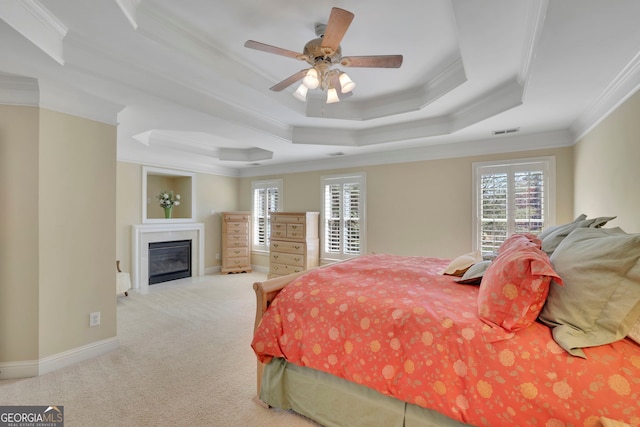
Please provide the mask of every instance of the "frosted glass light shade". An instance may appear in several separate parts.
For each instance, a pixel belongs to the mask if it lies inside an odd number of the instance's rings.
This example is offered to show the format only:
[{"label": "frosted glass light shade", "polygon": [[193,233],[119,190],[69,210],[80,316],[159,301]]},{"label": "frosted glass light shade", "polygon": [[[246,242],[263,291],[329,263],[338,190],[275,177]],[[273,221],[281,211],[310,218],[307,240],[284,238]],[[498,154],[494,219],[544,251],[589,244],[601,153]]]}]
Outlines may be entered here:
[{"label": "frosted glass light shade", "polygon": [[308,90],[306,86],[305,86],[303,82],[297,89],[294,93],[293,96],[299,100],[304,102],[306,99],[307,92]]},{"label": "frosted glass light shade", "polygon": [[335,88],[329,88],[327,92],[327,103],[335,103],[340,101],[339,96],[338,98],[337,92]]},{"label": "frosted glass light shade", "polygon": [[343,73],[339,76],[339,80],[341,85],[341,89],[342,93],[346,93],[350,92],[354,89],[356,85],[350,78],[346,73]]},{"label": "frosted glass light shade", "polygon": [[305,77],[303,79],[303,84],[309,89],[314,89],[318,87],[320,82],[319,83],[318,75],[317,71],[313,68],[310,68],[307,72]]}]

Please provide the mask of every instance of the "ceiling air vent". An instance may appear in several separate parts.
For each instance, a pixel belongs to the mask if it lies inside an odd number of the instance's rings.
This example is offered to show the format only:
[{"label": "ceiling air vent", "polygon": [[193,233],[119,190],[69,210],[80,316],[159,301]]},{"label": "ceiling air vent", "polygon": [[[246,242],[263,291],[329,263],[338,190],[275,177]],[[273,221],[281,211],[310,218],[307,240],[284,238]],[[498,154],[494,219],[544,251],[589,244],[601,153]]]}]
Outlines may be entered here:
[{"label": "ceiling air vent", "polygon": [[514,128],[501,130],[493,131],[493,135],[502,135],[514,133],[519,132],[520,128],[518,127],[519,128]]}]

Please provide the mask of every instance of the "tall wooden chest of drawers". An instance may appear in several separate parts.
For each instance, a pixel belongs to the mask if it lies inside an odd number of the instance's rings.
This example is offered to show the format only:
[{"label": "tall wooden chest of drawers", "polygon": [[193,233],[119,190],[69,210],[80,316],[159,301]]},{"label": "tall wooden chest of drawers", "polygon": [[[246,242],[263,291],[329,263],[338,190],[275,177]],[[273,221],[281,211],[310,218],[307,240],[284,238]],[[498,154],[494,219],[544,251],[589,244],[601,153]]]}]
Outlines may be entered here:
[{"label": "tall wooden chest of drawers", "polygon": [[273,212],[270,217],[270,267],[268,277],[273,278],[306,270],[319,265],[319,212]]},{"label": "tall wooden chest of drawers", "polygon": [[251,215],[247,212],[222,212],[222,246],[221,244],[222,260],[221,273],[225,274],[252,271],[251,262],[251,242],[250,238],[251,230]]}]

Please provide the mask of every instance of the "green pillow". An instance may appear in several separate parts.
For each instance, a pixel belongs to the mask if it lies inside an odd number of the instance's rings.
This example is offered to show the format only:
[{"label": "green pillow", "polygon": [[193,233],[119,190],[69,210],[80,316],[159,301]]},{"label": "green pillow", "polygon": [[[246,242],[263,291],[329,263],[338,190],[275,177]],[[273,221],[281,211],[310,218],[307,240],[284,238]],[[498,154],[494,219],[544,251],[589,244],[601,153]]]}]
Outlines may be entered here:
[{"label": "green pillow", "polygon": [[576,224],[581,221],[587,219],[587,217],[585,214],[581,214],[573,221],[571,223],[558,225],[547,227],[538,235],[538,239],[543,240],[547,237],[552,233],[557,231],[562,227],[571,226],[569,225]]},{"label": "green pillow", "polygon": [[546,303],[538,318],[553,329],[553,337],[558,344],[574,356],[586,357],[581,348],[607,344],[624,338],[640,316],[640,234],[628,234],[619,228],[577,228],[562,241],[551,257],[551,261],[555,270],[563,280],[564,287],[552,282]]},{"label": "green pillow", "polygon": [[460,279],[454,279],[457,283],[464,284],[480,285],[480,284],[485,272],[489,266],[491,262],[490,260],[484,260],[475,264],[468,269]]},{"label": "green pillow", "polygon": [[538,237],[542,242],[542,250],[546,252],[550,256],[551,256],[560,243],[574,230],[578,228],[585,228],[590,227],[595,228],[599,228],[603,226],[608,222],[616,218],[615,216],[611,217],[600,217],[589,219],[580,219],[585,215],[581,215],[571,223],[554,227],[548,234],[543,232]]}]

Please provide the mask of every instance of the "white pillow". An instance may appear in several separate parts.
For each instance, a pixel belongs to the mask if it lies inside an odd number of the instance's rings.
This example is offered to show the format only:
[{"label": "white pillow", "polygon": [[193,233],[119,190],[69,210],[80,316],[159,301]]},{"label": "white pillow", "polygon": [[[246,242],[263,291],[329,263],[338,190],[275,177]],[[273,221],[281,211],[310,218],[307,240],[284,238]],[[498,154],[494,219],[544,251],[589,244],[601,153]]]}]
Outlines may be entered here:
[{"label": "white pillow", "polygon": [[482,255],[480,251],[475,251],[459,256],[452,260],[448,266],[440,274],[451,275],[461,277],[471,266],[483,260]]}]

